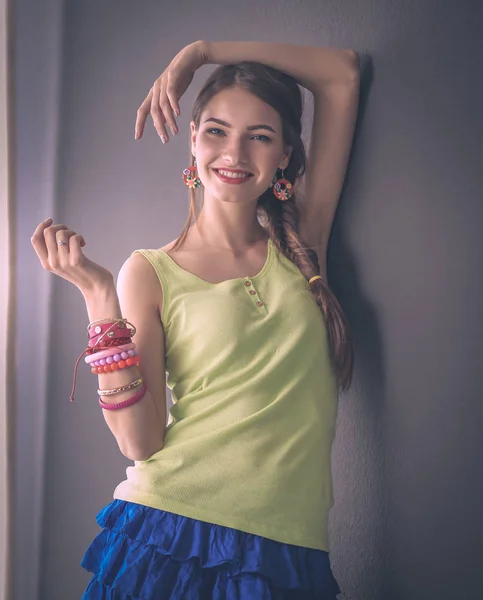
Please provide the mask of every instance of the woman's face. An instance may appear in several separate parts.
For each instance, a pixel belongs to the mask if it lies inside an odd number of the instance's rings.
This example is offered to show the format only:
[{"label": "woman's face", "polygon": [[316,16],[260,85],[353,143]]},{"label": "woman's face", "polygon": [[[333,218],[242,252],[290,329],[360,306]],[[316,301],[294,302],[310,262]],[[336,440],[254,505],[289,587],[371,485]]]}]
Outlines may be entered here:
[{"label": "woman's face", "polygon": [[[286,169],[290,156],[284,149],[280,116],[276,110],[253,95],[240,88],[230,88],[222,91],[212,98],[201,115],[199,130],[195,130],[194,122],[191,122],[192,153],[196,158],[198,174],[205,189],[204,196],[211,195],[218,197],[241,198],[257,198],[268,189],[278,168]],[[251,173],[251,177],[240,184],[227,183],[220,179],[215,171],[223,168],[242,170]]]}]

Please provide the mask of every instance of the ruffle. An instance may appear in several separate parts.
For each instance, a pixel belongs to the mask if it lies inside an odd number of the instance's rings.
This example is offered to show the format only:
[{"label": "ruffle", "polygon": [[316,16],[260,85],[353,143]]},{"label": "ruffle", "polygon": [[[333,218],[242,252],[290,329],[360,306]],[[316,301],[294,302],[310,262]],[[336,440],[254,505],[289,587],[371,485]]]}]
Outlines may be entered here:
[{"label": "ruffle", "polygon": [[285,544],[259,536],[133,503],[115,499],[98,513],[96,520],[102,530],[91,543],[82,559],[81,566],[94,575],[83,596],[83,600],[326,600],[337,600],[340,589],[332,573],[328,553],[324,551]]}]

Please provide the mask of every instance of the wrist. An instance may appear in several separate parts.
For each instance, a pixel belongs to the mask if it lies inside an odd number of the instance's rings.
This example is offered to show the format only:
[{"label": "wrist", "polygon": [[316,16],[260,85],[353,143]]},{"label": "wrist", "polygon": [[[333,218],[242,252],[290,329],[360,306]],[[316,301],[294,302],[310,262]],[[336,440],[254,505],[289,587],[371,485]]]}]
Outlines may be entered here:
[{"label": "wrist", "polygon": [[196,49],[197,53],[199,57],[199,62],[200,62],[199,66],[209,63],[209,42],[204,40],[199,40],[195,42],[194,41],[193,45]]},{"label": "wrist", "polygon": [[95,288],[84,294],[89,320],[91,322],[102,319],[121,319],[122,315],[118,295],[114,283],[111,285],[107,285]]},{"label": "wrist", "polygon": [[111,297],[118,294],[113,280],[108,282],[107,282],[93,286],[87,290],[81,290],[83,296],[86,301]]}]

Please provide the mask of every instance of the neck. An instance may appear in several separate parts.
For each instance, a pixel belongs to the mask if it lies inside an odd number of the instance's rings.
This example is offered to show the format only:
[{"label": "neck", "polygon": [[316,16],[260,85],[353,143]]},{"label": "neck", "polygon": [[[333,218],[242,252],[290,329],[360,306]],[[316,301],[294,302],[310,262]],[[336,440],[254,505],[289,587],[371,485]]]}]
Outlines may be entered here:
[{"label": "neck", "polygon": [[230,230],[216,230],[216,228],[207,228],[203,226],[203,223],[198,221],[192,225],[190,232],[190,236],[193,242],[197,242],[204,247],[208,247],[219,250],[224,250],[229,251],[235,254],[241,254],[247,250],[263,241],[266,241],[269,237],[265,229],[259,225],[258,220],[255,228],[248,230],[244,230],[239,228],[234,231]]}]

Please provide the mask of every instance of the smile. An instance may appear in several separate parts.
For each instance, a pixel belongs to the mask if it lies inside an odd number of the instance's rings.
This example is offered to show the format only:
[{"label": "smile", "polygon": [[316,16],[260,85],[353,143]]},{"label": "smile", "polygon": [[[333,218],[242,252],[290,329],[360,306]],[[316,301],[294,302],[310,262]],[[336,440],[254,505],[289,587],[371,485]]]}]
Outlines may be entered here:
[{"label": "smile", "polygon": [[237,173],[233,173],[221,170],[212,169],[216,174],[220,180],[226,183],[236,184],[240,184],[249,180],[253,176],[250,174],[248,174],[241,176]]}]

